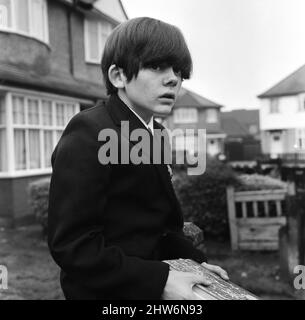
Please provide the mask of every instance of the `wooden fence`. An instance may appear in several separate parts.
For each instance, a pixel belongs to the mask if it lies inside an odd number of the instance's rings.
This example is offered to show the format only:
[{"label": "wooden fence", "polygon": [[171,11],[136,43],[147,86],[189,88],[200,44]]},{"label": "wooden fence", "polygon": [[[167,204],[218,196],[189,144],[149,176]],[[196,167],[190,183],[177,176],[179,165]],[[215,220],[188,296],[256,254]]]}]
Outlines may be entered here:
[{"label": "wooden fence", "polygon": [[286,224],[286,196],[294,194],[294,186],[290,184],[287,189],[266,190],[254,191],[244,191],[236,192],[232,186],[227,188],[227,201],[232,250],[277,250],[279,247],[279,236],[278,234],[280,227]]}]

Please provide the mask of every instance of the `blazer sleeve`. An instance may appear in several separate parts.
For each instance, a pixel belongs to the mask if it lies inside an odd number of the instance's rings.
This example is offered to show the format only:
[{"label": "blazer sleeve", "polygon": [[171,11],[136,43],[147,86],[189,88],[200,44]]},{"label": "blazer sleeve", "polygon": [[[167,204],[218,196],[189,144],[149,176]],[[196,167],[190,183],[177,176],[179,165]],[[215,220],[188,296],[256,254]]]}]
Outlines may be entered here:
[{"label": "blazer sleeve", "polygon": [[137,257],[126,256],[120,248],[115,246],[106,246],[103,231],[102,219],[103,211],[107,202],[107,187],[111,181],[111,165],[101,165],[98,160],[98,125],[82,111],[70,121],[64,133],[52,156],[52,162],[53,172],[51,180],[49,199],[48,226],[48,244],[52,256],[63,271],[78,281],[85,287],[96,291],[105,292],[114,299],[160,299],[168,277],[169,265],[160,261],[145,260]]},{"label": "blazer sleeve", "polygon": [[177,258],[191,259],[199,263],[207,262],[207,258],[205,254],[200,250],[194,247],[191,240],[186,238],[182,230],[180,231],[170,231],[164,234],[161,245],[162,260],[171,259],[179,259]]}]

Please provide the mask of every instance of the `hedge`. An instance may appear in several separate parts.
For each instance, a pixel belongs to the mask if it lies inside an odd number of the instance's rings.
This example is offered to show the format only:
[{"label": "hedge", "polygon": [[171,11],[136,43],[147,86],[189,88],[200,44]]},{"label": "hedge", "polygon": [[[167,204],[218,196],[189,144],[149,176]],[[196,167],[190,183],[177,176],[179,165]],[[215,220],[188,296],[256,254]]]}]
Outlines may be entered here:
[{"label": "hedge", "polygon": [[183,210],[185,221],[192,221],[204,231],[204,235],[212,238],[223,239],[223,240],[229,238],[229,233],[226,196],[226,186],[231,185],[238,187],[241,183],[238,179],[237,174],[227,165],[217,160],[211,160],[207,162],[207,167],[204,174],[196,176],[188,176],[185,170],[179,170],[175,171],[173,182],[174,187]]},{"label": "hedge", "polygon": [[49,196],[50,178],[44,178],[39,180],[38,180],[29,184],[30,202],[31,209],[33,214],[35,215],[37,220],[40,224],[42,227],[42,232],[44,237],[46,237],[47,233],[47,229],[48,225],[47,226],[48,218],[48,200]]},{"label": "hedge", "polygon": [[[185,167],[174,168],[173,184],[184,214],[184,220],[194,223],[201,228],[206,236],[223,240],[229,238],[229,232],[226,193],[226,187],[231,184],[240,191],[282,188],[286,186],[285,182],[265,176],[257,175],[238,175],[228,166],[216,160],[211,160],[207,162],[206,173],[196,176],[188,176]],[[30,201],[32,210],[42,227],[43,234],[45,237],[47,233],[48,207],[48,201],[50,178],[45,178],[30,184]]]}]

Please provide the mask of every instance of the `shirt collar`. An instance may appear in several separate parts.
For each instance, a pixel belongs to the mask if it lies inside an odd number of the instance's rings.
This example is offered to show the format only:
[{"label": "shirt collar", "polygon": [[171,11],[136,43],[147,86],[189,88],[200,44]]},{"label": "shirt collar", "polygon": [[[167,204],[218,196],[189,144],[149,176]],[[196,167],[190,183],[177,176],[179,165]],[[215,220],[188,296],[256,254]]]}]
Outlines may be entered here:
[{"label": "shirt collar", "polygon": [[148,124],[144,121],[142,117],[135,112],[125,100],[126,99],[122,98],[120,94],[118,92],[118,96],[129,109],[133,112],[144,125],[145,127],[151,131],[152,135],[154,134],[153,121],[153,115],[151,118],[149,122],[148,123]]}]

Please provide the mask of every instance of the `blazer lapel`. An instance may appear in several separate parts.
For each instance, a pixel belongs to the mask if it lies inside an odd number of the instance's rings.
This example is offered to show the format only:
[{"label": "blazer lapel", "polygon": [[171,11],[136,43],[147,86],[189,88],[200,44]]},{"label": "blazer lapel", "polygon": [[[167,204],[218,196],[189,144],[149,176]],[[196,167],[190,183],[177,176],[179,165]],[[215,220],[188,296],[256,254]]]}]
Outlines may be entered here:
[{"label": "blazer lapel", "polygon": [[[173,188],[172,182],[171,179],[171,160],[169,164],[165,163],[165,161],[163,158],[163,162],[164,163],[155,165],[156,169],[157,169],[164,186],[168,195],[175,204],[177,205],[177,200],[175,192]],[[161,156],[164,157],[167,152],[171,155],[171,147],[168,134],[165,138],[161,143],[161,147],[159,144],[158,146],[161,150]],[[154,122],[154,129],[164,130],[163,129],[165,128],[155,121]],[[156,138],[157,133],[156,131],[155,139],[160,143],[160,139]]]}]

